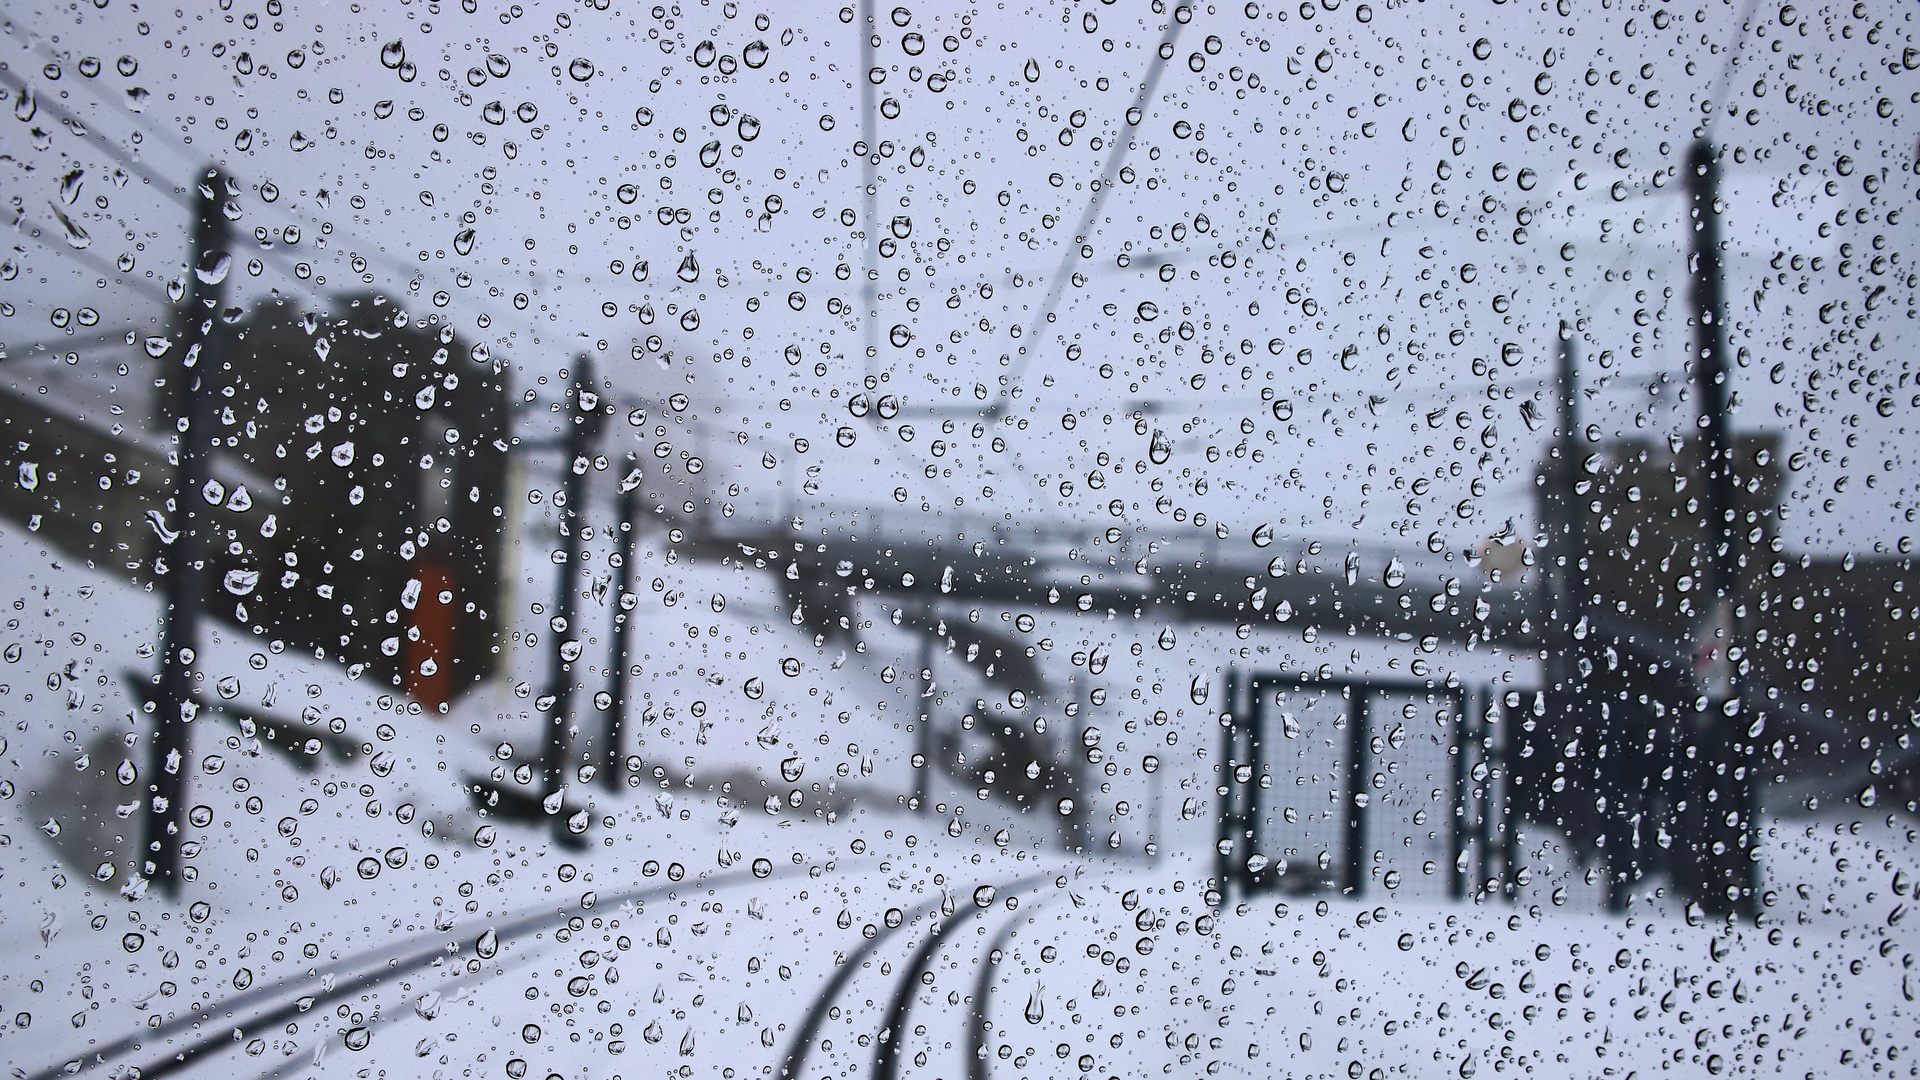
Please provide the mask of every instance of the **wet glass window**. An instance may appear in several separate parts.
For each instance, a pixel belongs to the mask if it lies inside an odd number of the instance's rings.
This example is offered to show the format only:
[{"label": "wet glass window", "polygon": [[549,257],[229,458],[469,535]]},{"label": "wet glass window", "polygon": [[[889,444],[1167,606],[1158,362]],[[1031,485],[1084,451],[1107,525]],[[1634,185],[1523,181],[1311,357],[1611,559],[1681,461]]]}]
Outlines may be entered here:
[{"label": "wet glass window", "polygon": [[1914,568],[1920,22],[1905,4],[1107,0],[999,6],[546,0],[96,0],[10,15],[0,65],[0,620],[0,1053],[19,1076],[896,1077],[1907,1075],[1920,1048],[1912,911],[1920,875],[1920,580]]}]

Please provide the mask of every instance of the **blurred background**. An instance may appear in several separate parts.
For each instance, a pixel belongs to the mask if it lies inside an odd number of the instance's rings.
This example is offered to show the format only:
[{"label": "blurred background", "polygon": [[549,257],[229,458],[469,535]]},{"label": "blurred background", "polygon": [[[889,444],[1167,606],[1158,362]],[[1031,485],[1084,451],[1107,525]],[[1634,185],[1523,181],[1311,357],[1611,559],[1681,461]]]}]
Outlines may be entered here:
[{"label": "blurred background", "polygon": [[[713,837],[671,834],[676,796],[720,828],[822,826],[818,842],[907,858],[865,825],[930,834],[921,888],[967,852],[1182,880],[1216,914],[1389,902],[1452,911],[1580,913],[1757,927],[1791,886],[1787,840],[1835,816],[1906,829],[1917,804],[1909,423],[1914,80],[1912,18],[1893,5],[1663,7],[1093,3],[1011,14],[867,4],[791,11],[745,5],[231,3],[186,12],[115,3],[9,19],[0,158],[14,232],[0,265],[0,524],[14,572],[3,714],[16,721],[24,885],[179,905],[228,883],[301,913],[343,878],[321,858],[258,880],[259,833],[294,837],[250,791],[315,787],[446,855],[520,844],[549,865],[653,864]],[[444,877],[400,849],[388,873]],[[378,878],[381,853],[335,860]]]}]

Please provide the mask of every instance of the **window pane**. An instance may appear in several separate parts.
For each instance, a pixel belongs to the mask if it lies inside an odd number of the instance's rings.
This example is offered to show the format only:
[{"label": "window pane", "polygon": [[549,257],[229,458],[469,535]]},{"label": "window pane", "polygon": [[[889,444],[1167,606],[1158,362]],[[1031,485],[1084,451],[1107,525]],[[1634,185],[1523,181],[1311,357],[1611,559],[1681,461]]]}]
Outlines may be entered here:
[{"label": "window pane", "polygon": [[0,886],[8,890],[0,1033],[20,1074],[887,1077],[1864,1072],[1910,1068],[1916,798],[1912,412],[1915,27],[1899,4],[1738,5],[1099,2],[1011,10],[871,4],[227,0],[182,9],[103,1],[12,15],[1,150],[14,232],[0,259],[0,602]]}]

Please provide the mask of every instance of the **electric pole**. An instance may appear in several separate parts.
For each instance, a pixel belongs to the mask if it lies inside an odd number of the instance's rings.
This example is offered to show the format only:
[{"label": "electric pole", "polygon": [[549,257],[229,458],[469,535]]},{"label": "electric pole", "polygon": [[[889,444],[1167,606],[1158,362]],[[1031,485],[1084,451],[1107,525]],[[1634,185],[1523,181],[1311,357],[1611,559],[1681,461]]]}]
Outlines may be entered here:
[{"label": "electric pole", "polygon": [[1703,827],[1693,846],[1700,872],[1700,902],[1711,910],[1751,917],[1757,902],[1758,866],[1753,857],[1755,800],[1752,770],[1746,749],[1737,666],[1728,660],[1744,610],[1736,547],[1736,478],[1730,420],[1722,245],[1716,149],[1704,138],[1690,147],[1685,170],[1693,241],[1690,254],[1691,298],[1695,307],[1692,380],[1699,407],[1698,423],[1701,465],[1705,472],[1704,517],[1702,532],[1708,601],[1697,653],[1708,658],[1706,678],[1696,662],[1697,693],[1706,708],[1696,711],[1693,734],[1699,745],[1687,798],[1694,803],[1680,819],[1701,821]]},{"label": "electric pole", "polygon": [[563,799],[567,782],[574,682],[571,665],[583,652],[576,618],[582,543],[579,509],[586,494],[586,475],[592,466],[589,457],[603,417],[593,382],[590,357],[583,353],[577,360],[569,387],[571,406],[566,412],[564,503],[557,511],[563,551],[553,615],[549,624],[555,649],[547,699],[550,716],[549,733],[542,770],[547,792],[542,808],[559,818],[562,839],[566,839]]},{"label": "electric pole", "polygon": [[1577,487],[1580,477],[1579,456],[1576,360],[1571,327],[1563,320],[1559,325],[1559,344],[1556,370],[1558,393],[1558,410],[1556,420],[1555,512],[1551,524],[1549,556],[1551,563],[1549,602],[1552,606],[1549,625],[1556,627],[1561,644],[1555,655],[1555,669],[1549,676],[1563,690],[1571,690],[1573,664],[1576,591],[1584,583],[1579,562],[1586,556]]},{"label": "electric pole", "polygon": [[[615,586],[615,604],[611,672],[611,703],[608,715],[606,734],[604,785],[611,791],[618,792],[622,785],[623,770],[621,756],[627,710],[626,669],[637,598],[633,588],[634,565],[637,557],[638,521],[638,476],[623,482],[617,528],[627,530],[619,540],[620,563]],[[634,472],[638,471],[638,460],[630,454],[629,463]]]},{"label": "electric pole", "polygon": [[156,728],[148,766],[150,800],[146,809],[144,876],[170,895],[177,894],[181,877],[180,854],[190,729],[194,714],[192,675],[205,582],[205,510],[200,493],[209,478],[213,408],[209,378],[220,370],[224,338],[216,329],[230,263],[228,220],[224,213],[229,181],[218,170],[206,173],[199,188],[198,217],[188,259],[188,291],[175,353],[180,359],[171,372],[176,440],[175,484],[170,502],[177,533],[161,557],[167,561],[159,692],[156,696]]}]

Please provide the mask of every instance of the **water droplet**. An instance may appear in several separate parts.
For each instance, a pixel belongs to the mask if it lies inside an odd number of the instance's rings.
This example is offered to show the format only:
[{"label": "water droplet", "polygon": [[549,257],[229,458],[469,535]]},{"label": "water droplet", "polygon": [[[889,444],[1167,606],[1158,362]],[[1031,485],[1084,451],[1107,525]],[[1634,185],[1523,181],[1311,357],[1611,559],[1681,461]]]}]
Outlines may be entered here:
[{"label": "water droplet", "polygon": [[206,284],[219,284],[227,277],[232,265],[232,257],[224,252],[210,252],[202,260],[195,272],[197,279]]},{"label": "water droplet", "polygon": [[1155,428],[1150,439],[1149,456],[1152,463],[1156,465],[1163,465],[1170,459],[1172,448],[1170,439],[1163,430]]}]

